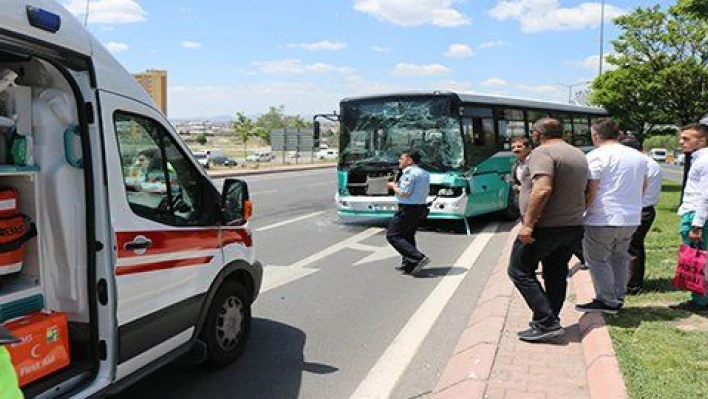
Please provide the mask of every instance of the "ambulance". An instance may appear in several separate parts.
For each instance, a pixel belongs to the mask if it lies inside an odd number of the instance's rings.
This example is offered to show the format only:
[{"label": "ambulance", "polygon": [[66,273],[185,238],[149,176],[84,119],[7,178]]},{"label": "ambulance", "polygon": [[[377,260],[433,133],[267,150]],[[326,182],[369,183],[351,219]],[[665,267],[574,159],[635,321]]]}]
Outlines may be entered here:
[{"label": "ambulance", "polygon": [[6,345],[26,397],[92,397],[113,394],[177,358],[220,366],[231,364],[243,351],[249,335],[251,305],[260,291],[263,267],[254,259],[253,240],[247,224],[252,210],[246,182],[227,178],[220,192],[175,131],[131,74],[59,3],[48,0],[3,0],[0,9],[0,323],[18,338],[18,342]]}]

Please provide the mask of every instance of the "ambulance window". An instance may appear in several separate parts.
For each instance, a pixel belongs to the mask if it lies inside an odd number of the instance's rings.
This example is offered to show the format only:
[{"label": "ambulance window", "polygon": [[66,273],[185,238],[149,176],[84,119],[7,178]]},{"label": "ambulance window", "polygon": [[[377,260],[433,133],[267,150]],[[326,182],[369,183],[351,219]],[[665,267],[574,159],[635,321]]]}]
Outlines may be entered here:
[{"label": "ambulance window", "polygon": [[116,112],[114,116],[115,128],[117,138],[126,193],[128,202],[133,212],[142,217],[171,225],[198,225],[202,213],[200,207],[201,191],[199,174],[192,164],[179,150],[165,129],[158,123],[144,117]]}]

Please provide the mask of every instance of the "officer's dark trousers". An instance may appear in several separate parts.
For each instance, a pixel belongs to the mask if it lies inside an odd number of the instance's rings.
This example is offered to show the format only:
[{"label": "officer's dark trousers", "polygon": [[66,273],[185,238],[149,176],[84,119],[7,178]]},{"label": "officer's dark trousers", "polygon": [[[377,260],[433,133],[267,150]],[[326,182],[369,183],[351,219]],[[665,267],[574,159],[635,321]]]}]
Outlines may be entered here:
[{"label": "officer's dark trousers", "polygon": [[[554,328],[559,326],[559,314],[562,308],[566,296],[568,268],[568,263],[582,236],[583,226],[573,226],[571,227],[537,227],[532,235],[535,240],[532,244],[525,245],[517,238],[513,246],[507,271],[509,276],[533,313],[532,323],[541,328]],[[542,273],[544,281],[543,287],[535,274],[540,262],[543,266]]]},{"label": "officer's dark trousers", "polygon": [[416,262],[424,258],[425,255],[416,248],[415,234],[419,226],[426,217],[428,212],[426,205],[399,205],[399,209],[394,215],[390,221],[387,232],[386,237],[388,241],[403,257],[403,263]]}]

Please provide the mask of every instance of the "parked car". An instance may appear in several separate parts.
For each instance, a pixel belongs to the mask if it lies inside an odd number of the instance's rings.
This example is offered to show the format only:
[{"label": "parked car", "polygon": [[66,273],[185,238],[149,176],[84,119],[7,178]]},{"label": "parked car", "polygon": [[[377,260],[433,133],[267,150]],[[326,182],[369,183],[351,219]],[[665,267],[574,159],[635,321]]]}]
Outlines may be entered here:
[{"label": "parked car", "polygon": [[684,165],[685,161],[685,154],[680,154],[674,159],[673,164],[676,165],[680,165],[678,166]]},{"label": "parked car", "polygon": [[324,160],[334,160],[338,159],[338,153],[336,150],[332,149],[321,149],[321,150],[317,152],[316,157],[317,159]]},{"label": "parked car", "polygon": [[236,160],[227,156],[222,154],[217,154],[219,155],[209,155],[209,160],[212,164],[216,165],[225,166],[235,166],[238,164]]},{"label": "parked car", "polygon": [[649,151],[649,156],[653,159],[658,162],[665,162],[667,157],[668,151],[667,149],[663,148],[654,148]]},{"label": "parked car", "polygon": [[211,165],[210,159],[208,154],[205,152],[200,152],[195,152],[194,154],[199,164],[203,166],[206,169],[210,169]]},{"label": "parked car", "polygon": [[252,153],[246,157],[246,161],[253,162],[268,162],[272,161],[275,157],[273,153],[271,152],[265,151],[263,152],[256,152]]}]

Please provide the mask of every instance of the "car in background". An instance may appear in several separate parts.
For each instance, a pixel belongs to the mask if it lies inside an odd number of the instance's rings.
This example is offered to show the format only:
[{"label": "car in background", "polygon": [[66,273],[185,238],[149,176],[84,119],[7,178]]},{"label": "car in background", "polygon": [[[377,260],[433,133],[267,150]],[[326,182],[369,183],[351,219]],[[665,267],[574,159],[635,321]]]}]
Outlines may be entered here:
[{"label": "car in background", "polygon": [[199,152],[194,152],[194,155],[200,165],[202,166],[206,169],[210,169],[211,165],[211,164],[208,152],[201,151]]},{"label": "car in background", "polygon": [[250,154],[246,157],[246,161],[253,162],[268,162],[272,161],[275,157],[273,153],[268,151],[264,151],[262,152],[255,152]]},{"label": "car in background", "polygon": [[672,163],[675,165],[679,165],[680,166],[684,165],[685,161],[685,154],[679,154],[674,160]]},{"label": "car in background", "polygon": [[333,149],[321,149],[316,153],[315,157],[318,159],[323,160],[337,160],[338,158],[338,154],[337,150]]},{"label": "car in background", "polygon": [[650,150],[648,155],[653,159],[658,162],[665,162],[667,158],[668,152],[668,150],[664,148],[654,148]]},{"label": "car in background", "polygon": [[213,165],[226,166],[232,167],[233,166],[237,166],[238,164],[236,160],[227,156],[223,154],[219,154],[215,155],[209,155],[209,160]]}]

